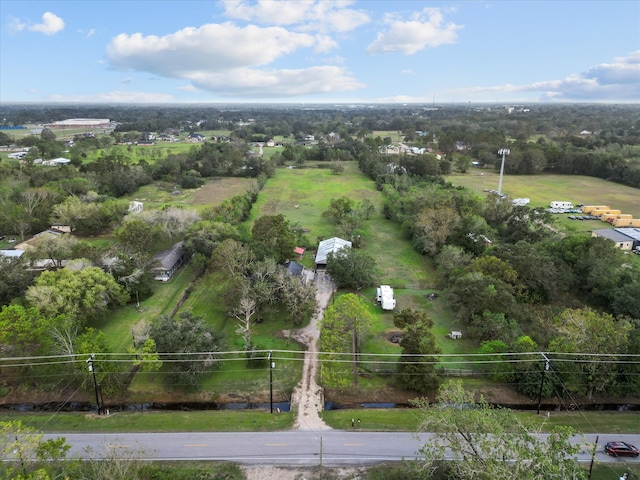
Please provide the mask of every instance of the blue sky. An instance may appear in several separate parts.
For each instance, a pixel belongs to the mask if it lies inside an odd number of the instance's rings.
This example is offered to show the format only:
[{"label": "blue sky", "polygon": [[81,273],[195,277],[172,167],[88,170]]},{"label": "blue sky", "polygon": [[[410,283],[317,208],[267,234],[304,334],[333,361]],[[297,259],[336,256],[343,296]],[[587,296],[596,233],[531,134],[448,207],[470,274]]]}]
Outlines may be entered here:
[{"label": "blue sky", "polygon": [[182,103],[193,102],[371,103],[376,102],[464,103],[469,102],[525,103],[542,102],[640,102],[640,1],[520,0],[436,2],[420,1],[281,0],[163,1],[78,1],[0,0],[0,102]]}]

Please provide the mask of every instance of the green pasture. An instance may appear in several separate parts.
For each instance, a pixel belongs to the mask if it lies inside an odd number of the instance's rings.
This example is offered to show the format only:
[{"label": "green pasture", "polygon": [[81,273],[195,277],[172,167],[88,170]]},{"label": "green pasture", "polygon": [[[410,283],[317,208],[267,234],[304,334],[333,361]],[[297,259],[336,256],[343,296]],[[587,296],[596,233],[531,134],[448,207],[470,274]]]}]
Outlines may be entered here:
[{"label": "green pasture", "polygon": [[[503,179],[502,192],[513,198],[531,198],[531,206],[548,208],[551,201],[569,201],[574,204],[594,205],[607,205],[612,208],[619,209],[624,213],[633,214],[635,218],[640,218],[640,190],[623,185],[592,177],[567,175],[505,175]],[[495,172],[476,169],[472,169],[469,173],[462,175],[451,175],[446,178],[454,184],[468,187],[481,193],[484,189],[498,189],[499,175]],[[601,221],[586,221],[594,225],[605,225]]]},{"label": "green pasture", "polygon": [[108,317],[99,320],[90,325],[104,332],[111,351],[115,353],[125,353],[132,345],[132,328],[137,325],[149,324],[162,315],[169,314],[176,305],[180,297],[191,281],[194,275],[192,267],[188,265],[181,269],[167,282],[157,282],[154,286],[154,295],[141,301],[139,310],[134,302],[111,311]]},{"label": "green pasture", "polygon": [[140,187],[136,192],[125,197],[126,199],[143,202],[146,210],[158,209],[168,206],[187,208],[194,208],[198,210],[217,205],[228,198],[245,193],[254,180],[248,178],[224,177],[208,179],[204,185],[196,189],[174,189],[175,185],[164,182],[156,182]]},{"label": "green pasture", "polygon": [[318,238],[329,238],[335,235],[334,229],[321,214],[328,209],[331,199],[347,196],[357,201],[369,198],[375,205],[379,204],[379,196],[374,183],[359,171],[357,162],[345,162],[345,171],[341,174],[333,174],[329,168],[318,168],[318,164],[310,163],[300,168],[279,168],[275,176],[268,180],[252,209],[248,224],[252,224],[259,216],[283,214],[293,224],[298,224],[308,231],[307,236],[314,247]]},{"label": "green pasture", "polygon": [[370,136],[374,138],[379,136],[381,138],[390,137],[393,143],[404,142],[404,137],[401,131],[383,131],[373,130]]},{"label": "green pasture", "polygon": [[[240,334],[236,333],[237,319],[229,315],[220,298],[227,287],[218,274],[212,273],[199,278],[191,287],[189,295],[179,311],[191,310],[195,315],[203,316],[208,325],[216,332],[224,335],[224,351],[238,353],[221,355],[219,368],[214,368],[203,378],[197,394],[210,399],[219,399],[222,394],[226,401],[250,401],[248,399],[265,398],[268,391],[269,370],[266,362],[254,368],[247,368],[247,360],[242,352],[244,348],[243,340]],[[283,316],[277,316],[261,323],[254,323],[251,338],[257,350],[274,350],[273,359],[276,364],[273,374],[273,386],[274,396],[280,401],[287,400],[300,376],[302,367],[301,356],[294,352],[300,350],[299,345],[291,340],[282,332],[291,327],[282,321]],[[165,387],[162,382],[155,379],[163,377],[172,366],[167,365],[153,375],[145,373],[137,374],[130,388],[131,392],[161,392]],[[180,293],[187,288],[187,284],[176,286]],[[289,350],[295,353],[276,352],[279,350]]]}]

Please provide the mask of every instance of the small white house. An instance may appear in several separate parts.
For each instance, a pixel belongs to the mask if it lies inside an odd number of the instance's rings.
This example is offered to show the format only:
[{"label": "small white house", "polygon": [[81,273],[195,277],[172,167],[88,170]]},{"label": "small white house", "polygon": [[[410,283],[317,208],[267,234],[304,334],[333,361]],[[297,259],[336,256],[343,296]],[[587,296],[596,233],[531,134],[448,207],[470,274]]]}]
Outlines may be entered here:
[{"label": "small white house", "polygon": [[567,201],[552,201],[549,206],[553,209],[572,209],[574,208],[572,203]]},{"label": "small white house", "polygon": [[462,332],[458,331],[450,331],[449,335],[448,333],[449,338],[454,339],[461,339],[462,337]]},{"label": "small white house", "polygon": [[376,296],[376,300],[381,306],[383,310],[393,310],[396,306],[396,301],[394,297],[394,292],[392,288],[388,285],[382,285],[377,288]]}]

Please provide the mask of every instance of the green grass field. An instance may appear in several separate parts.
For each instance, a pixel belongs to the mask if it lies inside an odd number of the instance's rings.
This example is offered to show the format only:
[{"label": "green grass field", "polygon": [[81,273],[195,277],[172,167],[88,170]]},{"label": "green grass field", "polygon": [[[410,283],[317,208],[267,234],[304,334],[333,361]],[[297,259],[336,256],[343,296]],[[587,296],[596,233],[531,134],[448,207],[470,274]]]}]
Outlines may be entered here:
[{"label": "green grass field", "polygon": [[244,194],[255,180],[247,178],[229,177],[208,179],[204,185],[196,189],[174,189],[174,185],[158,182],[140,187],[136,192],[123,198],[143,202],[145,209],[153,210],[169,206],[185,208],[194,208],[199,211],[205,208],[218,205],[227,198]]},{"label": "green grass field", "polygon": [[[632,214],[636,218],[640,218],[640,190],[593,177],[561,175],[505,175],[503,179],[502,192],[513,198],[531,198],[531,206],[548,208],[551,201],[569,201],[575,204],[594,205],[608,205],[612,208],[619,209],[624,213]],[[457,185],[461,185],[482,193],[484,189],[498,189],[499,175],[495,172],[476,169],[472,169],[467,175],[449,175],[446,179]],[[603,228],[607,227],[603,222],[593,221],[584,224],[601,225],[593,228]]]},{"label": "green grass field", "polygon": [[[444,353],[458,353],[467,352],[476,346],[468,340],[452,342],[445,335],[457,325],[452,320],[450,311],[442,305],[442,301],[428,301],[427,296],[437,285],[435,267],[430,259],[417,253],[395,223],[384,218],[380,212],[382,195],[371,180],[360,172],[356,162],[344,162],[346,167],[344,173],[336,175],[326,168],[318,168],[312,164],[300,169],[281,168],[266,184],[253,208],[249,223],[263,215],[283,214],[291,223],[297,223],[310,231],[307,235],[312,244],[305,257],[309,257],[316,245],[316,238],[326,238],[336,235],[332,225],[321,214],[328,208],[331,199],[346,196],[359,202],[366,198],[376,206],[376,212],[364,224],[364,250],[375,259],[377,268],[376,284],[391,284],[394,288],[399,308],[413,308],[426,310],[433,316],[438,344]],[[376,317],[373,334],[364,347],[364,351],[371,353],[381,348],[386,352],[397,353],[401,350],[387,340],[387,333],[398,330],[393,326],[392,315],[377,307],[371,310]],[[372,299],[375,295],[375,286],[359,292],[365,299]]]}]

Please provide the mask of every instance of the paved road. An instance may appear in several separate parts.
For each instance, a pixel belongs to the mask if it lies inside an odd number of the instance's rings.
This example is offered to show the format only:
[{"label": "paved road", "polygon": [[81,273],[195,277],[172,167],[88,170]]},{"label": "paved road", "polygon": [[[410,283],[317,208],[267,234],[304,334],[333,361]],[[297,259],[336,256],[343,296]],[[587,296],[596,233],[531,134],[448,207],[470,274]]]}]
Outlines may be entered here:
[{"label": "paved road", "polygon": [[[333,430],[325,431],[246,432],[176,433],[83,434],[46,434],[47,439],[63,435],[72,446],[72,452],[86,458],[134,457],[155,460],[206,460],[229,461],[245,465],[308,466],[320,465],[329,466],[356,466],[416,458],[419,447],[431,436],[426,432],[418,437],[414,434],[403,432],[357,432]],[[600,436],[596,460],[600,462],[635,462],[640,463],[640,459],[625,459],[609,457],[601,451],[605,442],[620,439],[640,446],[640,435],[614,435],[604,434]],[[590,462],[590,451],[581,455],[579,461]],[[596,435],[586,435],[587,442],[594,442]],[[93,452],[88,455],[87,448]]]}]

